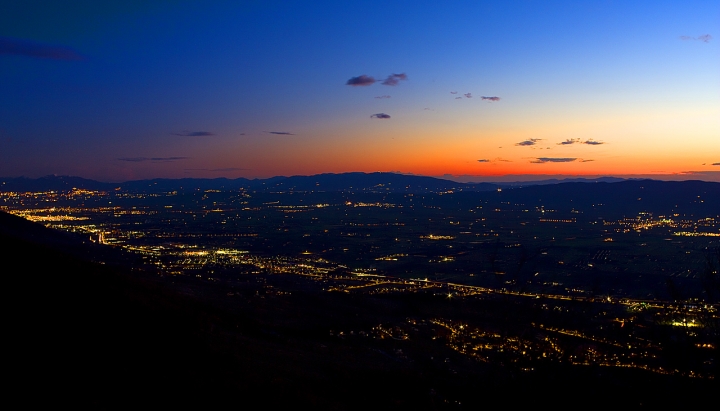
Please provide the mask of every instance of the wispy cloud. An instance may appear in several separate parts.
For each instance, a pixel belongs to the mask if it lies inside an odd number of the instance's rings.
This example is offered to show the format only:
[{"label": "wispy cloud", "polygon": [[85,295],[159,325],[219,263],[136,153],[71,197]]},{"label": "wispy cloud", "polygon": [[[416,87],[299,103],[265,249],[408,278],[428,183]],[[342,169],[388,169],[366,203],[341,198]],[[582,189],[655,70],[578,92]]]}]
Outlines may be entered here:
[{"label": "wispy cloud", "polygon": [[697,37],[693,37],[684,35],[683,36],[679,36],[680,39],[685,41],[692,40],[696,40],[708,43],[712,40],[713,37],[709,34],[705,34]]},{"label": "wispy cloud", "polygon": [[467,98],[471,98],[473,97],[471,93],[466,93],[463,95]]},{"label": "wispy cloud", "polygon": [[138,162],[149,161],[150,159],[146,157],[128,157],[124,158],[118,158],[117,160],[129,162]]},{"label": "wispy cloud", "polygon": [[0,37],[0,54],[18,55],[37,58],[41,58],[57,60],[82,60],[85,58],[74,50],[68,47],[34,42],[19,39],[4,37]]},{"label": "wispy cloud", "polygon": [[389,95],[382,95],[380,96],[376,96],[375,99],[388,99],[392,97]]},{"label": "wispy cloud", "polygon": [[388,119],[392,117],[391,116],[387,114],[383,113],[379,113],[369,116],[372,118],[384,119]]},{"label": "wispy cloud", "polygon": [[580,139],[577,138],[573,139],[567,139],[564,141],[556,144],[559,145],[570,145],[581,142],[580,141]]},{"label": "wispy cloud", "polygon": [[715,162],[717,163],[712,163],[712,166],[720,166],[720,162]]},{"label": "wispy cloud", "polygon": [[399,74],[392,74],[390,75],[381,83],[382,85],[393,86],[397,85],[401,80],[407,80],[407,76],[404,72]]},{"label": "wispy cloud", "polygon": [[482,96],[481,99],[484,100],[495,102],[496,101],[498,101],[502,98],[495,96]]},{"label": "wispy cloud", "polygon": [[488,163],[492,160],[486,159],[480,159],[476,161],[479,161],[477,162],[484,163]]},{"label": "wispy cloud", "polygon": [[553,157],[539,157],[534,160],[531,161],[531,163],[558,163],[573,162],[577,160],[577,158],[573,158]]},{"label": "wispy cloud", "polygon": [[580,160],[580,162],[592,162],[596,160],[593,159],[582,159],[584,160]]},{"label": "wispy cloud", "polygon": [[118,158],[117,160],[129,162],[144,162],[146,161],[165,162],[183,160],[189,159],[191,157],[127,157],[123,158]]},{"label": "wispy cloud", "polygon": [[295,135],[295,134],[288,132],[270,131],[269,131],[266,133],[277,135]]},{"label": "wispy cloud", "polygon": [[585,141],[582,141],[578,138],[575,138],[571,139],[567,139],[562,142],[556,144],[559,145],[570,145],[578,143],[578,144],[595,145],[600,145],[605,144],[604,142],[592,140],[593,139],[589,139]]},{"label": "wispy cloud", "polygon": [[351,79],[347,80],[346,85],[353,86],[368,86],[374,84],[376,81],[373,77],[365,75],[360,75],[360,76],[349,78]]},{"label": "wispy cloud", "polygon": [[197,137],[208,136],[214,136],[215,134],[210,132],[204,131],[194,131],[192,132],[186,131],[179,133],[171,133],[172,135],[181,136]]},{"label": "wispy cloud", "polygon": [[455,99],[461,99],[464,97],[455,97]]},{"label": "wispy cloud", "polygon": [[456,91],[451,91],[450,94],[458,94],[458,92]]},{"label": "wispy cloud", "polygon": [[532,139],[528,139],[515,144],[517,146],[532,146],[536,144],[537,142],[542,140],[543,139],[535,138],[530,138]]}]

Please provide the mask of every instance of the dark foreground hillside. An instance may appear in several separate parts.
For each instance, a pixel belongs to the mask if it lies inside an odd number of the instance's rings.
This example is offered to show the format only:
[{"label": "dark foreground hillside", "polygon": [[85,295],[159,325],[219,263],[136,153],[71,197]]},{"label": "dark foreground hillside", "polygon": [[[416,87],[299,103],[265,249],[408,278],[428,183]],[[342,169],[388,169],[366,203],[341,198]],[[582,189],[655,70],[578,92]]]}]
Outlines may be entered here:
[{"label": "dark foreground hillside", "polygon": [[[475,315],[473,306],[450,306],[432,296],[375,298],[337,293],[315,293],[292,277],[279,277],[271,280],[293,291],[291,298],[275,298],[251,281],[231,288],[185,278],[169,278],[116,265],[93,263],[81,257],[86,246],[69,237],[60,242],[55,232],[3,213],[0,217],[0,254],[6,299],[5,353],[4,372],[13,381],[7,392],[22,394],[23,405],[66,404],[82,408],[123,408],[148,405],[215,408],[230,406],[241,408],[280,407],[327,409],[454,409],[506,404],[523,405],[553,404],[562,406],[607,405],[692,405],[717,400],[716,383],[663,377],[640,371],[554,368],[540,374],[518,374],[503,367],[474,362],[430,346],[407,347],[411,360],[391,347],[328,337],[327,329],[349,329],[386,320],[457,309]],[[513,321],[499,306],[497,315]]]}]

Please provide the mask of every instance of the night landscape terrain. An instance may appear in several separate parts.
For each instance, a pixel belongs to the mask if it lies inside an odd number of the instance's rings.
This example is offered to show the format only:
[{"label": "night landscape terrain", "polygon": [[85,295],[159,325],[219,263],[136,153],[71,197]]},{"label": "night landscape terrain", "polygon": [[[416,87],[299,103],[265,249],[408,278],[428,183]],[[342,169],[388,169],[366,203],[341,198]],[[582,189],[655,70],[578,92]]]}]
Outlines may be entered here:
[{"label": "night landscape terrain", "polygon": [[[10,264],[12,298],[26,315],[13,317],[14,344],[23,359],[22,380],[51,387],[56,394],[85,406],[116,407],[146,398],[158,404],[223,404],[253,400],[272,405],[304,404],[329,409],[356,409],[368,407],[460,408],[494,404],[573,404],[593,398],[593,403],[639,405],[701,403],[716,396],[720,247],[719,183],[638,181],[571,183],[473,191],[438,179],[432,189],[407,189],[429,181],[410,176],[353,175],[348,187],[311,191],[305,189],[342,176],[310,176],[286,191],[280,183],[207,188],[208,181],[137,182],[128,186],[65,187],[66,177],[47,177],[43,191],[2,191],[2,259]],[[614,192],[612,204],[597,202]],[[397,183],[402,190],[386,190]]]}]

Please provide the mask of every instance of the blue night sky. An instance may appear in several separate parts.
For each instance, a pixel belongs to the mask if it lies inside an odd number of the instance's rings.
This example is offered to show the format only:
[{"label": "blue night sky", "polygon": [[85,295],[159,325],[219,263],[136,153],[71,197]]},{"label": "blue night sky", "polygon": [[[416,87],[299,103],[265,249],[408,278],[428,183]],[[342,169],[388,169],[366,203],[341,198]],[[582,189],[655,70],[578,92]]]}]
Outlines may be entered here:
[{"label": "blue night sky", "polygon": [[0,7],[0,176],[74,175],[108,181],[161,177],[259,177],[353,171],[392,171],[480,181],[566,176],[608,175],[720,181],[720,3],[716,1],[488,1],[430,2],[214,1],[78,1],[8,1]]}]

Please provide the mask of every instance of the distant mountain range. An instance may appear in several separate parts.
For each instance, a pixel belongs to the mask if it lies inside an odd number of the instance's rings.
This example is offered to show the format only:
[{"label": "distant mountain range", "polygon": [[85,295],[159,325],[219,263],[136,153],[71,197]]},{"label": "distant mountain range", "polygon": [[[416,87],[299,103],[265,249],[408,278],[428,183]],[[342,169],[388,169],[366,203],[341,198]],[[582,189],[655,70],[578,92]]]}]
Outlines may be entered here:
[{"label": "distant mountain range", "polygon": [[[275,177],[264,179],[227,178],[205,179],[162,179],[142,180],[119,183],[108,183],[68,176],[48,176],[36,179],[23,178],[0,178],[0,192],[15,191],[19,192],[68,191],[74,188],[87,190],[110,191],[117,189],[133,192],[159,193],[176,191],[185,192],[212,190],[230,191],[242,189],[258,192],[321,192],[372,193],[455,193],[455,200],[475,201],[477,194],[489,205],[497,202],[497,207],[506,208],[505,204],[523,205],[527,207],[542,207],[568,211],[575,209],[587,210],[599,207],[611,214],[624,214],[642,211],[664,213],[688,213],[696,215],[716,215],[720,209],[720,183],[697,181],[670,182],[653,180],[625,180],[613,178],[558,180],[549,180],[524,183],[497,184],[487,183],[462,183],[438,178],[390,173],[356,173],[322,174],[310,176]],[[454,201],[449,198],[440,202]]]},{"label": "distant mountain range", "polygon": [[194,178],[137,180],[119,183],[108,183],[71,176],[49,176],[33,179],[23,177],[15,178],[0,178],[0,191],[66,191],[74,188],[105,191],[118,188],[129,191],[154,192],[164,191],[231,190],[246,189],[260,191],[367,191],[392,192],[439,192],[451,190],[476,191],[492,191],[498,188],[498,184],[488,183],[462,183],[431,177],[406,175],[393,173],[367,173],[355,172],[338,174],[322,174],[310,176],[273,177],[266,179],[248,179],[244,178],[232,179],[223,178],[207,179]]},{"label": "distant mountain range", "polygon": [[532,181],[523,181],[509,182],[495,183],[502,187],[524,187],[536,185],[548,185],[564,183],[600,183],[598,182],[611,183],[632,180],[639,180],[637,179],[626,179],[614,177],[601,177],[592,179],[584,178],[576,178],[556,179],[558,178]]},{"label": "distant mountain range", "polygon": [[354,172],[335,174],[330,173],[307,176],[275,177],[264,179],[253,179],[239,178],[235,179],[221,178],[207,179],[197,178],[136,180],[119,183],[108,183],[79,177],[51,175],[35,179],[26,177],[0,178],[0,191],[38,192],[45,191],[67,191],[73,188],[102,191],[113,190],[117,188],[127,191],[150,192],[209,190],[230,190],[247,189],[259,191],[365,191],[388,192],[442,192],[451,190],[476,192],[491,191],[501,188],[521,187],[576,182],[589,183],[626,181],[620,178],[606,177],[594,179],[551,179],[538,181],[499,183],[462,183],[440,178],[381,172],[371,173]]}]

